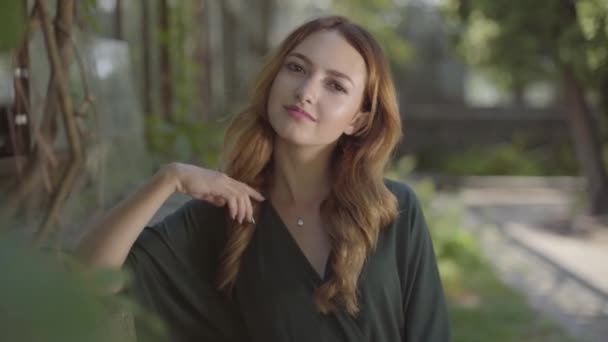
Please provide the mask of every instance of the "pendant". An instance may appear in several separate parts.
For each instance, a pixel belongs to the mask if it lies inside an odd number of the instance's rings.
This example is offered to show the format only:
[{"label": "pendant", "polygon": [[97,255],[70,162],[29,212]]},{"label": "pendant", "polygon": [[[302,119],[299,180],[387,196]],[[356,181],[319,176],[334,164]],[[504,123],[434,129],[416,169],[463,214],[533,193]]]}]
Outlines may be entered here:
[{"label": "pendant", "polygon": [[300,216],[297,220],[297,225],[301,227],[304,225],[304,222],[302,218]]}]

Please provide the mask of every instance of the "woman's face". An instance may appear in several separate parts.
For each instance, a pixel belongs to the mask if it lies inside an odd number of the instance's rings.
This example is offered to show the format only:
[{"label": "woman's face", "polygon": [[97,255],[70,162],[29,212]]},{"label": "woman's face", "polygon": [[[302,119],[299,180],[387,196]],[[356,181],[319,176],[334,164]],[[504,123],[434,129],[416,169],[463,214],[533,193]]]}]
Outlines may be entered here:
[{"label": "woman's face", "polygon": [[288,54],[275,78],[271,88],[267,106],[270,123],[279,137],[298,145],[325,145],[333,143],[343,134],[351,134],[356,131],[358,119],[367,113],[360,112],[367,76],[366,65],[361,55],[336,31],[319,31],[308,36]]}]

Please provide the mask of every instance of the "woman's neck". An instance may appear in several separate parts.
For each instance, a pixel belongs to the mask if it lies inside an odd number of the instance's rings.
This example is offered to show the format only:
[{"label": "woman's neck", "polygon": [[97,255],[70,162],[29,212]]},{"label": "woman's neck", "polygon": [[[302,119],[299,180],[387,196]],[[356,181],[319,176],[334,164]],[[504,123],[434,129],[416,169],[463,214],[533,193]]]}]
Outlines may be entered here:
[{"label": "woman's neck", "polygon": [[330,178],[330,160],[334,146],[299,146],[288,143],[281,139],[276,139],[273,154],[272,174],[273,178],[270,191],[271,197],[278,205],[292,207],[308,207],[320,204],[327,195],[331,189]]}]

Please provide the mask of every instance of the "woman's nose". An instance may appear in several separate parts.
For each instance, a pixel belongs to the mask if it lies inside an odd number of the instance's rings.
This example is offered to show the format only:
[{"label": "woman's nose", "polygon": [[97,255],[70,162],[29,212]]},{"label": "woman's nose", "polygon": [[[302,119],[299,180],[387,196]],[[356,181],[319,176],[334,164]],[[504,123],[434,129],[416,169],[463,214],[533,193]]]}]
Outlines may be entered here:
[{"label": "woman's nose", "polygon": [[313,78],[309,77],[304,79],[303,78],[296,91],[296,98],[301,102],[305,102],[311,104],[315,102],[317,98],[317,87]]}]

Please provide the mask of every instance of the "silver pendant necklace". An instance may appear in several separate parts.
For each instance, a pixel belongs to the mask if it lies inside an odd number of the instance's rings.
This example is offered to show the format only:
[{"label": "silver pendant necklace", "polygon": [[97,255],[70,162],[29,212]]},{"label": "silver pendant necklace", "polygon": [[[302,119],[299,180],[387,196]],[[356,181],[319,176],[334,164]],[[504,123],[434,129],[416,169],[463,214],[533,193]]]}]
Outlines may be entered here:
[{"label": "silver pendant necklace", "polygon": [[304,221],[302,217],[298,217],[296,223],[299,227],[302,227],[304,225]]}]

